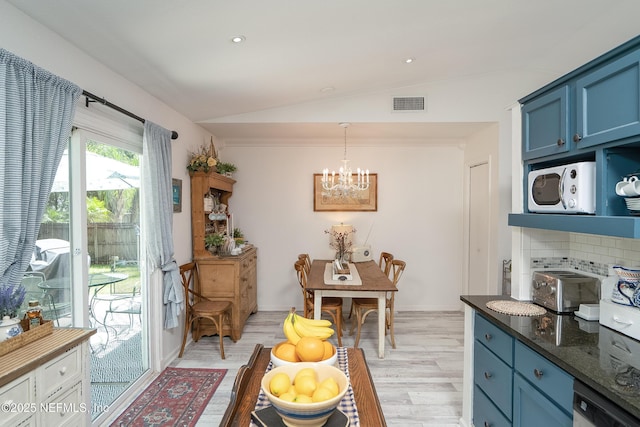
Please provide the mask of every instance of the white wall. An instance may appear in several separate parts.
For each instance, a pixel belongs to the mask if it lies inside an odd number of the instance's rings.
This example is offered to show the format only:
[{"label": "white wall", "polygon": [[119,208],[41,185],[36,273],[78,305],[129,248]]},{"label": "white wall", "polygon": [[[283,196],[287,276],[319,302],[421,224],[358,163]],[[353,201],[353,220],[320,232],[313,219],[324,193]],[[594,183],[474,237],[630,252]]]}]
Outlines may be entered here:
[{"label": "white wall", "polygon": [[319,173],[324,167],[337,168],[342,157],[342,147],[330,141],[321,141],[301,147],[295,140],[286,145],[238,143],[225,146],[224,159],[238,165],[238,171],[233,176],[237,181],[230,203],[235,226],[242,228],[247,239],[258,247],[258,301],[260,310],[283,310],[292,306],[301,307],[301,295],[292,266],[299,253],[308,252],[312,258],[327,259],[333,256],[325,230],[338,223],[352,224],[357,231],[353,239],[356,245],[363,244],[371,229],[368,241],[377,262],[380,251],[386,251],[407,262],[396,304],[399,310],[460,310],[460,294],[462,255],[462,184],[464,153],[461,144],[450,143],[417,145],[370,146],[349,144],[348,154],[353,166],[360,165],[378,174],[378,212],[313,212],[313,173]]}]

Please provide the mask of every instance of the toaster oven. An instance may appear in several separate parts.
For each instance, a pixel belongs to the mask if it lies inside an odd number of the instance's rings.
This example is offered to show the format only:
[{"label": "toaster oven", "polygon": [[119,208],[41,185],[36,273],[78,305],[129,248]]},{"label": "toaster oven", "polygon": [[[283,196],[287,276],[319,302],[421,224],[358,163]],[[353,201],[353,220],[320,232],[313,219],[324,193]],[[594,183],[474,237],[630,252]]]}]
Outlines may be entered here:
[{"label": "toaster oven", "polygon": [[600,280],[594,277],[589,276],[572,271],[534,271],[532,279],[532,298],[533,302],[557,313],[570,313],[579,309],[580,304],[597,304],[600,300]]}]

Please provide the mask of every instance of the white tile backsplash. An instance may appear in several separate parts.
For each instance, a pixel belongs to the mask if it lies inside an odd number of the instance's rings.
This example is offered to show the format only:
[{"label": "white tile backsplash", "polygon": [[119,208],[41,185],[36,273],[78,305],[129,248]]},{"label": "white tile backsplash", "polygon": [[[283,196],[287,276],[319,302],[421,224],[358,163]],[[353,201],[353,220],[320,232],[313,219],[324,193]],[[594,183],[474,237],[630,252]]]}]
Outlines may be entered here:
[{"label": "white tile backsplash", "polygon": [[633,239],[536,229],[522,228],[520,236],[520,253],[514,253],[514,257],[520,256],[521,263],[517,270],[520,273],[512,278],[512,295],[518,299],[530,299],[531,276],[534,270],[546,268],[559,268],[574,269],[599,276],[603,278],[613,274],[611,267],[615,265],[640,268],[640,239]]},{"label": "white tile backsplash", "polygon": [[623,265],[629,267],[640,267],[640,239],[632,239],[545,230],[531,229],[523,229],[522,250],[523,272],[523,276],[530,275],[534,269],[546,263],[554,266],[558,266],[558,259],[565,258],[566,268],[573,268],[600,275],[606,276],[609,267],[613,265]]}]

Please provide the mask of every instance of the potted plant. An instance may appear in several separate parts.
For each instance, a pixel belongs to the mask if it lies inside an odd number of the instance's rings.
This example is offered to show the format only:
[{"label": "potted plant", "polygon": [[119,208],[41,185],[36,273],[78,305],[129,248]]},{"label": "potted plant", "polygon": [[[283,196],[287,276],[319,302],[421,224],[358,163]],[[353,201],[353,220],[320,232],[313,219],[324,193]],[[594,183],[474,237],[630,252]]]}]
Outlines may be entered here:
[{"label": "potted plant", "polygon": [[21,333],[22,331],[18,315],[26,294],[26,288],[20,284],[16,285],[2,284],[0,288],[0,341],[13,337]]},{"label": "potted plant", "polygon": [[233,172],[234,172],[238,169],[237,168],[234,164],[226,162],[218,162],[216,166],[216,169],[219,174],[222,174],[227,176],[231,176]]},{"label": "potted plant", "polygon": [[245,242],[243,232],[238,228],[234,228],[233,232],[233,236],[235,240],[236,245],[241,245]]},{"label": "potted plant", "polygon": [[220,253],[220,248],[224,245],[225,241],[225,237],[221,234],[216,232],[216,233],[209,234],[205,236],[205,246],[211,253],[215,254]]},{"label": "potted plant", "polygon": [[14,285],[2,284],[4,285],[0,285],[0,320],[6,316],[13,318],[17,317],[20,308],[24,300],[26,293],[25,287],[20,284]]}]

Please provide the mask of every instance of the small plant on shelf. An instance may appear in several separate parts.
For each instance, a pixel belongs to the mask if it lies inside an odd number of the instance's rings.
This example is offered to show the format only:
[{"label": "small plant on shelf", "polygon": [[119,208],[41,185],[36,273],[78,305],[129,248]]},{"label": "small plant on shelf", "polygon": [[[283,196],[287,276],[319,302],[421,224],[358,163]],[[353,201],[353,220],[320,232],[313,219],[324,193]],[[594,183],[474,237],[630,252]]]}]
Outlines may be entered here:
[{"label": "small plant on shelf", "polygon": [[216,164],[216,169],[219,174],[228,175],[229,175],[237,170],[237,168],[234,164],[225,162],[220,162]]},{"label": "small plant on shelf", "polygon": [[245,241],[243,232],[238,228],[234,228],[233,232],[233,236],[237,245],[243,244],[244,242]]},{"label": "small plant on shelf", "polygon": [[24,300],[26,293],[25,287],[20,284],[14,285],[2,284],[4,285],[0,285],[0,321],[4,316],[8,316],[11,318],[17,317],[20,308]]},{"label": "small plant on shelf", "polygon": [[216,232],[216,233],[209,234],[205,236],[205,245],[208,250],[213,253],[218,253],[220,249],[225,243],[225,239],[224,235]]}]

